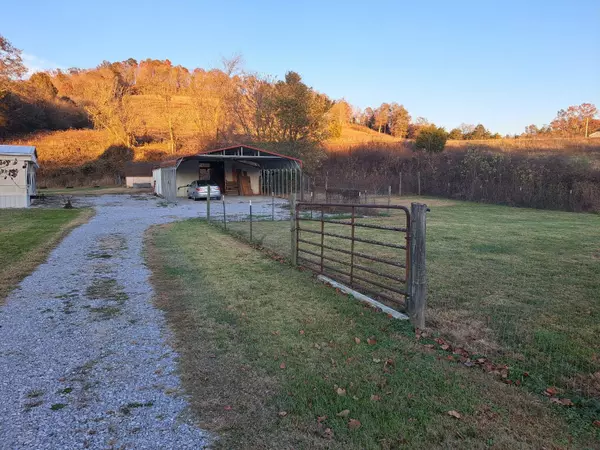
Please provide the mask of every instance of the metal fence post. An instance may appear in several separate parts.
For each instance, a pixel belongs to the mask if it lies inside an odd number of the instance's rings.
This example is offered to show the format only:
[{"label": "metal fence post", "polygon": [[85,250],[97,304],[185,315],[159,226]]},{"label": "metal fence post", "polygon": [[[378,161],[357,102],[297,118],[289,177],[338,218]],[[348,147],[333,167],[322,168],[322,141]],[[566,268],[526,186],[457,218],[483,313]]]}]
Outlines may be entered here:
[{"label": "metal fence post", "polygon": [[211,189],[210,184],[208,184],[207,191],[207,221],[210,222],[210,203]]},{"label": "metal fence post", "polygon": [[276,220],[275,219],[275,196],[273,191],[272,193],[272,221]]},{"label": "metal fence post", "polygon": [[291,246],[291,262],[293,266],[297,266],[297,239],[296,235],[297,231],[296,226],[296,195],[292,194],[290,201],[290,224]]},{"label": "metal fence post", "polygon": [[411,203],[410,231],[410,247],[408,291],[409,295],[408,302],[408,311],[411,322],[416,329],[423,329],[425,326],[425,314],[427,291],[426,266],[426,219],[427,205],[418,203]]},{"label": "metal fence post", "polygon": [[249,203],[249,207],[250,219],[249,223],[250,227],[250,242],[252,242],[253,238],[253,229],[252,210],[252,202],[250,199]]}]

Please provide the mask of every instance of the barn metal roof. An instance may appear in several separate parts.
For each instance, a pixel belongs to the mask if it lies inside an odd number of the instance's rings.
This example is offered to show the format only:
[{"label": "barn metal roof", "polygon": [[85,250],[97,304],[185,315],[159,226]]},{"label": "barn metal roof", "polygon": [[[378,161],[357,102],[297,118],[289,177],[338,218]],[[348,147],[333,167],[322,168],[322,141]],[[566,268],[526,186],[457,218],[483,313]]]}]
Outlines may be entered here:
[{"label": "barn metal roof", "polygon": [[230,160],[259,162],[262,161],[287,161],[297,167],[302,167],[302,160],[292,157],[246,145],[236,145],[202,152],[197,154],[184,156],[173,160],[163,161],[159,167],[178,167],[181,162],[192,160],[211,162],[209,161],[219,161]]},{"label": "barn metal roof", "polygon": [[37,152],[35,146],[11,145],[0,145],[0,155],[21,156],[30,156],[33,162],[37,165]]}]

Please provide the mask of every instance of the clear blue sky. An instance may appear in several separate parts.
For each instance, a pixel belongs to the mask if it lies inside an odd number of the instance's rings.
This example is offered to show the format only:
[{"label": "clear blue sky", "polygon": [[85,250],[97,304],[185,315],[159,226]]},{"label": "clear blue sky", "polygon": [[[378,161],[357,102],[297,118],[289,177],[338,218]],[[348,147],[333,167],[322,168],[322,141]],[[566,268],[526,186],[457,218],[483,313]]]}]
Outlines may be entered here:
[{"label": "clear blue sky", "polygon": [[288,69],[299,72],[306,83],[333,98],[343,98],[362,108],[393,101],[404,104],[414,118],[422,116],[449,129],[462,123],[482,123],[493,131],[504,133],[520,132],[530,123],[541,124],[550,122],[560,108],[591,101],[600,107],[600,0],[530,1],[499,0],[406,2],[400,1],[205,1],[130,1],[51,1],[3,0],[0,19],[0,32],[24,52],[29,66],[37,68],[62,67],[94,67],[104,60],[164,58],[187,67],[219,67],[221,58],[240,52],[244,57],[246,70],[282,77]]}]

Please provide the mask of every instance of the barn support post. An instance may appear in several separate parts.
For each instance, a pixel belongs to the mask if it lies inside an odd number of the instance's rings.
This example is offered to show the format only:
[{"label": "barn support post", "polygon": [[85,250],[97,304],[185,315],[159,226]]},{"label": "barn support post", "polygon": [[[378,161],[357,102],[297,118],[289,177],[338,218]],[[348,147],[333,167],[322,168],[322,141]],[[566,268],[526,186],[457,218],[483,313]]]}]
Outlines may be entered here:
[{"label": "barn support post", "polygon": [[273,191],[272,193],[272,221],[276,220],[275,219],[275,196]]},{"label": "barn support post", "polygon": [[428,210],[427,205],[419,203],[412,203],[411,208],[409,234],[409,247],[408,284],[407,288],[408,294],[408,311],[411,322],[415,329],[423,329],[425,326],[425,313],[427,293],[426,260],[426,213]]},{"label": "barn support post", "polygon": [[283,197],[285,197],[284,186],[284,173],[283,169],[280,169],[279,176],[280,174],[280,195]]},{"label": "barn support post", "polygon": [[252,202],[250,199],[249,204],[249,228],[250,242],[254,241],[253,240],[253,224],[252,215],[253,217],[252,210]]},{"label": "barn support post", "polygon": [[211,189],[210,182],[207,187],[207,221],[210,222],[210,212],[211,214],[210,208],[211,204],[210,200],[211,194]]},{"label": "barn support post", "polygon": [[291,250],[291,264],[296,267],[297,263],[297,238],[296,234],[297,232],[296,225],[297,227],[296,214],[296,198],[295,194],[292,194],[289,205],[290,209],[290,228]]}]

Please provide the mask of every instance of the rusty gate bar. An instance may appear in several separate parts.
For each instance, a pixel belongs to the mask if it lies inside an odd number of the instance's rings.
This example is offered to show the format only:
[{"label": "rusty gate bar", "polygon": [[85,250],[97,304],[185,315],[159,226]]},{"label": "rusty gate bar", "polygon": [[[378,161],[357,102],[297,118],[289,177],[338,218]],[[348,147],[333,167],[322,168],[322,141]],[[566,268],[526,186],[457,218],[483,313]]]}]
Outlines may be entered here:
[{"label": "rusty gate bar", "polygon": [[324,264],[323,265],[324,253],[324,209],[322,206],[321,211],[321,244],[320,265],[320,271],[322,274],[323,270]]},{"label": "rusty gate bar", "polygon": [[355,208],[353,205],[351,211],[351,215],[352,213],[351,220],[351,252],[350,259],[351,257],[350,264],[350,287],[354,287],[354,256],[355,234]]},{"label": "rusty gate bar", "polygon": [[[372,256],[359,252],[354,252],[353,254],[356,256],[373,261],[382,263],[401,268],[406,268],[405,264]],[[326,245],[323,245],[324,248],[329,250],[336,251],[349,255],[353,255],[351,251],[346,250]],[[309,241],[299,238],[298,237],[297,242],[298,242],[314,245],[320,248],[320,244],[315,242]]]},{"label": "rusty gate bar", "polygon": [[[333,233],[325,232],[321,233],[321,232],[304,228],[300,228],[300,231],[309,233],[318,234],[323,234],[327,236],[359,242],[372,244],[374,245],[378,245],[386,247],[406,250],[406,246],[398,244],[391,244],[373,240],[348,236],[341,235]],[[332,223],[330,222],[323,222],[326,223]]]},{"label": "rusty gate bar", "polygon": [[[401,227],[396,227],[379,225],[371,224],[364,224],[356,223],[355,226],[359,227],[377,229],[392,231],[407,232],[409,228]],[[352,225],[352,221],[329,220],[325,223],[329,223],[341,225]],[[369,206],[375,207],[379,209],[384,209],[379,205],[359,205],[360,209],[361,208]],[[310,221],[320,221],[320,219],[316,219],[312,218],[303,218],[303,220]],[[321,204],[312,204],[318,207]],[[392,206],[390,209],[397,209]],[[345,206],[350,206],[349,204]]]},{"label": "rusty gate bar", "polygon": [[[387,274],[382,273],[361,265],[354,263],[354,267],[360,270],[392,280],[401,283],[405,283],[406,279]],[[328,256],[330,257],[323,257],[324,260],[331,261],[343,265],[350,266],[350,263]],[[298,249],[298,251],[304,253],[320,258],[321,256],[320,254],[308,250],[302,249]]]},{"label": "rusty gate bar", "polygon": [[[295,212],[296,258],[305,267],[320,274],[324,274],[352,288],[403,307],[406,307],[410,291],[408,284],[410,260],[410,210],[402,205],[352,204],[297,202]],[[357,208],[364,210],[400,210],[404,212],[406,221],[404,226],[392,226],[357,222]],[[355,231],[359,228],[390,231],[404,234],[403,239],[400,235],[395,243],[357,236]],[[370,252],[368,247],[363,251],[356,251],[355,243],[360,243],[405,251],[405,257],[400,259],[390,259]],[[350,220],[328,219],[325,212],[329,209],[350,209]],[[326,229],[326,224],[350,227],[350,235],[337,233]],[[349,249],[343,245],[325,243],[326,236],[349,242]],[[325,253],[325,249],[349,256],[349,262]],[[383,267],[357,263],[358,258],[383,264]],[[309,222],[318,222],[315,230],[300,226],[302,221]],[[301,237],[301,232],[319,236],[314,240]],[[320,217],[313,217],[313,211],[320,211]],[[304,247],[308,246],[318,247],[313,251]],[[394,283],[403,284],[403,288],[397,287]],[[306,217],[302,212],[310,213],[310,217]],[[394,298],[396,293],[404,298]],[[404,273],[397,273],[398,268]],[[389,267],[387,273],[385,267]]]}]

